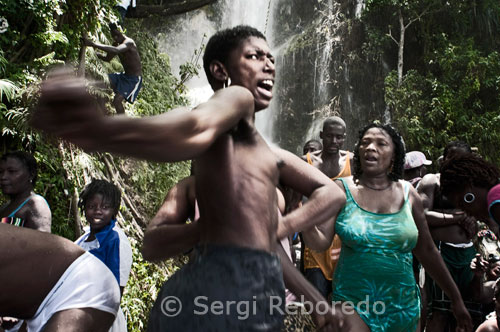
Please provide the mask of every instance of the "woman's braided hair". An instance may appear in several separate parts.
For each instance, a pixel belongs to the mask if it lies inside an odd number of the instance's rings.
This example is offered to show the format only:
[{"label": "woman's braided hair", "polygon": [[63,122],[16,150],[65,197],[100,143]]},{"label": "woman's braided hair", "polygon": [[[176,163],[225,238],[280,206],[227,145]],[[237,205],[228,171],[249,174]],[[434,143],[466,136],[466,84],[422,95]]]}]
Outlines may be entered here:
[{"label": "woman's braided hair", "polygon": [[363,137],[368,130],[372,128],[378,128],[384,130],[391,138],[395,148],[394,155],[394,160],[391,171],[388,175],[389,179],[393,181],[397,181],[403,177],[404,164],[405,156],[405,148],[403,140],[401,136],[393,127],[388,124],[384,125],[377,123],[372,123],[360,130],[358,140],[355,146],[354,151],[353,164],[354,162],[353,178],[355,181],[359,179],[363,172],[361,166],[359,155],[359,145]]},{"label": "woman's braided hair", "polygon": [[467,153],[463,154],[459,154],[446,160],[441,167],[440,183],[443,196],[454,192],[463,190],[468,185],[472,185],[483,188],[488,189],[499,183],[500,171],[496,166],[474,153]]}]

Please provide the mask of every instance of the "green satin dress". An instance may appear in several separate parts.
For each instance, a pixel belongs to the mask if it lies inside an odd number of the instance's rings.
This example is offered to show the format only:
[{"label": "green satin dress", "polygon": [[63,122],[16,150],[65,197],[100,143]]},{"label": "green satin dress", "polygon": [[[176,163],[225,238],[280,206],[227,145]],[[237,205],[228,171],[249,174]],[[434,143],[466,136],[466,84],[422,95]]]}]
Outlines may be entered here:
[{"label": "green satin dress", "polygon": [[415,332],[420,315],[420,294],[414,278],[412,267],[412,249],[417,245],[418,231],[411,212],[411,206],[408,199],[410,186],[409,182],[403,182],[405,199],[403,207],[396,213],[380,214],[367,211],[360,207],[353,198],[346,182],[340,178],[345,188],[347,200],[336,221],[335,228],[342,241],[342,246],[339,260],[333,279],[333,301],[349,302],[373,332]]}]

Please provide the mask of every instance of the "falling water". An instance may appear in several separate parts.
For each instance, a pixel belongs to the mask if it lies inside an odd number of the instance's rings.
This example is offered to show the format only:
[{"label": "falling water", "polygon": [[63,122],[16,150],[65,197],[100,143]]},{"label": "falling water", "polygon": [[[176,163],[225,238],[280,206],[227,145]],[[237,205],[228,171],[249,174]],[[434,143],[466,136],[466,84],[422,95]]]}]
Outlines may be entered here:
[{"label": "falling water", "polygon": [[[364,64],[360,67],[359,60],[354,67],[350,54],[361,54],[361,45],[363,38],[363,29],[357,22],[365,7],[365,0],[354,0],[348,2],[337,0],[220,0],[204,8],[170,18],[157,37],[161,51],[170,55],[172,71],[177,72],[180,65],[190,60],[193,54],[218,30],[240,24],[253,26],[265,34],[276,60],[276,77],[273,92],[274,97],[268,109],[257,113],[256,125],[268,142],[273,142],[293,152],[298,152],[306,139],[317,138],[324,118],[333,115],[341,115],[346,121],[348,129],[347,148],[352,147],[357,130],[369,120],[383,118],[384,96],[373,87],[380,79],[379,64]],[[199,75],[186,82],[190,104],[195,105],[208,99],[213,94],[202,68]]]},{"label": "falling water", "polygon": [[[160,51],[169,54],[171,61],[171,67],[174,74],[179,72],[180,65],[192,58],[195,51],[199,51],[202,45],[207,43],[209,37],[219,30],[242,24],[254,27],[265,34],[268,40],[272,40],[271,29],[267,27],[269,18],[273,15],[269,14],[271,0],[222,0],[204,10],[198,10],[175,16],[164,28],[164,32],[157,35]],[[208,83],[202,67],[198,76],[192,77],[186,84],[188,91],[188,98],[190,105],[194,106],[209,99],[213,92]],[[269,122],[267,111],[259,112],[256,121],[256,125],[265,137],[271,137],[266,126]],[[198,65],[202,66],[202,60],[200,56]]]}]

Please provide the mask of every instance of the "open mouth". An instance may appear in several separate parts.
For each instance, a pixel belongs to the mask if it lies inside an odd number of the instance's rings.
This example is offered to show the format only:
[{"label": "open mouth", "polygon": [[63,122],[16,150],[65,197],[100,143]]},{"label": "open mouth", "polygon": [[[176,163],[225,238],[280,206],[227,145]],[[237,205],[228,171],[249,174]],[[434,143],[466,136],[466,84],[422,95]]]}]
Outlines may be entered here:
[{"label": "open mouth", "polygon": [[259,87],[268,91],[272,91],[272,89],[274,85],[274,81],[270,79],[266,79],[258,83],[258,85]]},{"label": "open mouth", "polygon": [[264,96],[270,99],[271,97],[272,99],[272,90],[274,85],[274,81],[270,79],[267,79],[260,81],[257,85],[259,92]]},{"label": "open mouth", "polygon": [[370,162],[376,162],[377,160],[377,158],[373,156],[366,156],[365,159],[365,161]]}]

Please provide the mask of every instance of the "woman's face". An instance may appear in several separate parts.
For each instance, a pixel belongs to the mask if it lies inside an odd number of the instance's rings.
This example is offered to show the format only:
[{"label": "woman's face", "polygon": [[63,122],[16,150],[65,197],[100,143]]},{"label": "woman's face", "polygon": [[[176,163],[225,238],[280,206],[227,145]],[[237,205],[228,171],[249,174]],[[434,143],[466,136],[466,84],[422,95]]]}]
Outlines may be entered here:
[{"label": "woman's face", "polygon": [[390,173],[394,158],[395,147],[392,139],[386,131],[380,128],[371,128],[366,131],[359,144],[359,157],[363,173],[369,174]]},{"label": "woman's face", "polygon": [[32,182],[31,184],[32,177],[28,169],[21,161],[16,158],[12,158],[8,157],[5,161],[0,161],[0,186],[4,194],[9,195],[14,195],[19,194],[27,190],[32,190]]}]

